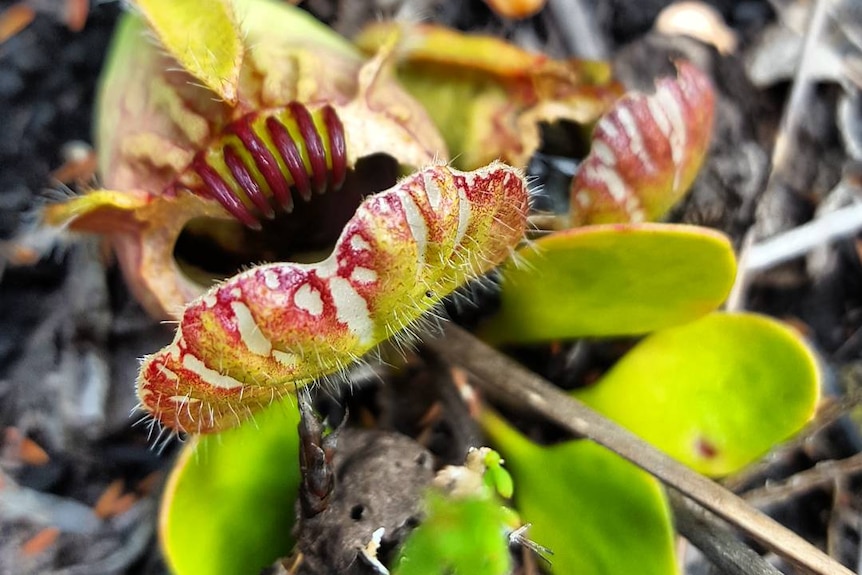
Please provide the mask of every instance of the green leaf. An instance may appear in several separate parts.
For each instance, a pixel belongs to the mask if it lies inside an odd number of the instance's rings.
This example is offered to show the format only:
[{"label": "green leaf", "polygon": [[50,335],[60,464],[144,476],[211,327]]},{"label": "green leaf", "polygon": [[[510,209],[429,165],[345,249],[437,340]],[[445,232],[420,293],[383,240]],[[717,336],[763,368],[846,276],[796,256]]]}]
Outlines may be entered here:
[{"label": "green leaf", "polygon": [[443,575],[451,573],[458,575],[504,575],[511,572],[511,560],[504,528],[508,515],[506,510],[496,498],[469,497],[461,499],[443,495],[432,491],[426,498],[428,513],[426,520],[412,532],[400,552],[395,575]]},{"label": "green leaf", "polygon": [[178,575],[255,575],[276,559],[289,553],[293,545],[291,531],[294,519],[294,506],[300,480],[298,460],[298,412],[294,400],[287,399],[256,415],[255,420],[216,436],[195,436],[184,448],[169,478],[160,511],[160,532],[164,553],[172,572]]},{"label": "green leaf", "polygon": [[179,62],[181,66],[228,103],[235,104],[237,100],[237,89],[244,51],[241,33],[233,11],[233,4],[228,0],[134,0],[133,5],[138,8],[167,51]]},{"label": "green leaf", "polygon": [[502,270],[502,309],[480,332],[484,338],[495,343],[520,343],[593,336],[636,335],[690,321],[717,308],[726,297],[733,283],[736,267],[732,246],[724,235],[704,228],[664,224],[590,226],[549,235],[521,250],[519,261],[509,263]]},{"label": "green leaf", "polygon": [[488,411],[482,414],[482,424],[489,437],[504,457],[515,482],[515,503],[524,521],[532,524],[527,536],[537,543],[550,549],[551,571],[556,574],[611,575],[627,574],[650,575],[672,575],[676,573],[673,545],[673,532],[668,504],[660,484],[652,477],[601,446],[586,440],[572,441],[548,447],[539,446],[527,440],[498,416]]},{"label": "green leaf", "polygon": [[718,476],[733,473],[764,454],[773,446],[799,430],[813,415],[819,393],[819,379],[814,356],[793,331],[772,319],[752,314],[712,314],[694,322],[648,336],[626,355],[595,386],[572,393],[578,399],[629,429],[675,458],[704,474]]}]

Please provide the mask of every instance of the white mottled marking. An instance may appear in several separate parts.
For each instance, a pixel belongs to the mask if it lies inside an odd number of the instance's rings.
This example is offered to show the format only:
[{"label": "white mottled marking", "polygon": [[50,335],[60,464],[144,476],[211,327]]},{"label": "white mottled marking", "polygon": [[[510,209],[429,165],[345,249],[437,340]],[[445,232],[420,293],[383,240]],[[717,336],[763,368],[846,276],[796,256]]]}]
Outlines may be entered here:
[{"label": "white mottled marking", "polygon": [[272,353],[273,358],[280,364],[284,366],[289,368],[294,367],[299,363],[299,358],[296,354],[285,352],[278,350],[273,350]]},{"label": "white mottled marking", "polygon": [[441,191],[434,178],[429,175],[428,172],[423,172],[423,179],[425,191],[430,205],[433,210],[438,210],[442,198]]},{"label": "white mottled marking", "polygon": [[387,201],[379,201],[374,204],[375,207],[380,214],[386,214],[391,213],[391,204]]},{"label": "white mottled marking", "polygon": [[618,173],[613,169],[600,164],[594,164],[587,167],[589,178],[594,181],[603,182],[611,196],[618,204],[623,205],[631,192]]},{"label": "white mottled marking", "polygon": [[626,106],[622,106],[617,109],[617,118],[624,130],[628,138],[630,151],[635,155],[646,170],[651,171],[655,171],[655,166],[644,143],[640,129],[634,117]]},{"label": "white mottled marking", "polygon": [[337,276],[329,279],[329,286],[335,308],[338,321],[345,324],[348,328],[362,343],[367,344],[373,342],[374,327],[371,319],[366,300],[356,291],[348,280]]},{"label": "white mottled marking", "polygon": [[377,273],[373,270],[357,266],[351,271],[351,280],[358,283],[367,284],[375,282],[377,279]]},{"label": "white mottled marking", "polygon": [[590,206],[592,202],[592,199],[589,193],[585,190],[582,190],[577,193],[575,197],[576,201],[581,207],[586,208]]},{"label": "white mottled marking", "polygon": [[163,364],[158,364],[157,368],[160,374],[168,380],[176,382],[180,380],[177,374],[168,368]]},{"label": "white mottled marking", "polygon": [[454,245],[459,246],[465,235],[470,222],[471,212],[471,207],[470,202],[463,188],[458,188],[459,202],[459,216],[458,227],[455,239]]},{"label": "white mottled marking", "polygon": [[280,286],[280,279],[278,274],[274,270],[266,269],[262,271],[265,284],[269,289],[274,290],[278,289]]},{"label": "white mottled marking", "polygon": [[181,331],[177,331],[177,336],[173,342],[163,350],[165,354],[171,357],[179,359],[182,353],[182,346],[186,345],[181,333]]},{"label": "white mottled marking", "polygon": [[306,283],[296,290],[294,297],[294,304],[298,307],[315,316],[320,316],[323,311],[323,301],[318,290]]},{"label": "white mottled marking", "polygon": [[202,300],[205,307],[210,308],[214,307],[217,303],[217,298],[213,292],[209,292],[204,295]]},{"label": "white mottled marking", "polygon": [[599,126],[606,135],[606,139],[615,140],[619,138],[620,134],[615,125],[608,119],[604,119],[600,122]]},{"label": "white mottled marking", "polygon": [[249,309],[245,304],[236,301],[231,303],[231,308],[235,316],[240,337],[242,342],[250,352],[262,356],[269,356],[272,349],[272,343],[262,332],[256,322]]},{"label": "white mottled marking", "polygon": [[334,253],[330,257],[318,263],[314,268],[315,273],[319,279],[327,279],[338,274],[341,263],[336,257]]},{"label": "white mottled marking", "polygon": [[230,292],[230,296],[234,298],[241,298],[242,296],[242,292],[240,288],[232,288]]},{"label": "white mottled marking", "polygon": [[654,96],[647,98],[647,105],[651,116],[656,123],[660,131],[664,136],[669,138],[671,133],[671,125],[666,114],[659,103]]},{"label": "white mottled marking", "polygon": [[671,91],[666,89],[659,89],[654,96],[662,110],[664,111],[670,124],[670,132],[668,135],[672,158],[675,164],[679,165],[685,152],[686,138],[686,129],[684,116],[679,102]]},{"label": "white mottled marking", "polygon": [[244,386],[243,383],[227,375],[222,374],[209,368],[200,360],[196,357],[190,354],[184,354],[182,364],[184,368],[199,376],[203,381],[212,386],[224,389],[233,389]]},{"label": "white mottled marking", "polygon": [[608,166],[614,166],[616,163],[616,157],[614,151],[606,144],[602,141],[598,140],[593,142],[591,152],[604,164]]},{"label": "white mottled marking", "polygon": [[421,212],[411,196],[407,194],[399,194],[405,218],[412,235],[417,246],[417,266],[420,270],[424,265],[428,241],[428,232],[426,223]]},{"label": "white mottled marking", "polygon": [[198,398],[193,398],[187,395],[176,395],[169,397],[169,401],[180,404],[193,404],[202,401]]},{"label": "white mottled marking", "polygon": [[659,89],[655,96],[659,101],[662,108],[666,113],[671,125],[671,132],[669,136],[669,142],[675,170],[673,185],[673,190],[679,190],[680,180],[682,172],[682,163],[687,143],[687,135],[684,114],[679,102],[672,91],[668,89]]},{"label": "white mottled marking", "polygon": [[640,198],[635,194],[631,194],[625,203],[625,208],[632,221],[644,221],[644,215]]},{"label": "white mottled marking", "polygon": [[355,251],[362,251],[369,250],[371,247],[369,243],[358,233],[351,236],[350,243],[351,248]]}]

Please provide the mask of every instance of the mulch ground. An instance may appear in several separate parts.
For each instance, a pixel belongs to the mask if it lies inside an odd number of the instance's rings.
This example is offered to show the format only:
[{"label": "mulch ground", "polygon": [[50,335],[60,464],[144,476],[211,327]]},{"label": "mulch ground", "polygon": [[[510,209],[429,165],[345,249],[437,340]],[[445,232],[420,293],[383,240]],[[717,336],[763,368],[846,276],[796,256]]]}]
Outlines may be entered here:
[{"label": "mulch ground", "polygon": [[[135,403],[133,388],[139,358],[170,341],[170,329],[150,320],[132,299],[109,255],[95,238],[62,238],[40,231],[35,221],[39,206],[67,192],[61,177],[74,186],[73,164],[86,172],[95,86],[120,9],[117,3],[93,3],[80,31],[65,10],[76,2],[1,1],[0,13],[18,3],[34,9],[33,21],[0,45],[0,573],[110,573],[151,574],[165,572],[155,540],[155,516],[160,484],[177,448],[173,444],[159,454],[151,449],[146,430],[134,426],[129,414]],[[795,68],[781,65],[779,55],[803,48],[803,34],[780,36],[799,21],[794,2],[712,1],[736,34],[740,45],[726,55],[696,40],[660,35],[652,26],[665,1],[613,0],[599,4],[590,42],[614,60],[619,78],[629,87],[649,89],[655,76],[672,71],[671,58],[682,54],[711,74],[719,94],[716,134],[707,164],[689,198],[672,213],[672,219],[722,229],[741,248],[750,229],[786,230],[838,206],[852,203],[862,188],[862,101],[852,76],[830,68],[817,77],[794,132],[791,156],[772,169],[773,150],[795,78]],[[848,458],[862,449],[858,421],[851,417],[862,374],[862,244],[852,236],[751,278],[742,306],[794,322],[821,353],[826,386],[836,408],[806,440],[792,444],[732,483],[741,493],[814,467],[818,461]],[[757,490],[762,506],[850,567],[860,564],[859,528],[862,505],[853,466],[818,474],[776,496]],[[481,1],[449,2],[428,0],[416,3],[422,13],[450,26],[499,34],[531,47],[546,47],[556,57],[585,45],[586,38],[574,39],[549,12],[516,24],[500,20]],[[418,397],[416,379],[434,381],[435,368],[419,355],[385,390],[373,385],[347,399],[356,415],[370,405],[386,407],[373,415],[394,429],[416,433],[415,422],[427,407],[428,397]],[[393,2],[310,0],[302,5],[343,33],[350,34]],[[862,17],[830,26],[828,38],[840,60],[858,65],[862,51]],[[426,437],[426,445],[444,462],[476,438],[476,429],[455,412],[445,437]],[[546,376],[568,386],[563,348],[526,354],[523,359]],[[531,170],[552,194],[566,175],[554,157],[534,160]],[[694,556],[689,572],[709,573],[707,564]]]}]

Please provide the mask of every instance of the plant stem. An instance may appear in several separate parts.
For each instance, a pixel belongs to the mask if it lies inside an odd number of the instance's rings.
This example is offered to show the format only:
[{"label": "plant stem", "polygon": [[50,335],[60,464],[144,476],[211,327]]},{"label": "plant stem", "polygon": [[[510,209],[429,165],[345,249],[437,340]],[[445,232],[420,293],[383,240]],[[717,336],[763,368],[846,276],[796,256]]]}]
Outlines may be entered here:
[{"label": "plant stem", "polygon": [[710,510],[765,546],[808,572],[820,575],[852,575],[852,572],[782,525],[753,508],[740,498],[709,479],[693,471],[618,425],[593,411],[543,379],[453,324],[445,324],[443,337],[427,340],[425,344],[447,362],[460,366],[475,377],[475,384],[489,396],[516,408],[530,408],[551,421],[578,435],[582,435],[613,451]]}]

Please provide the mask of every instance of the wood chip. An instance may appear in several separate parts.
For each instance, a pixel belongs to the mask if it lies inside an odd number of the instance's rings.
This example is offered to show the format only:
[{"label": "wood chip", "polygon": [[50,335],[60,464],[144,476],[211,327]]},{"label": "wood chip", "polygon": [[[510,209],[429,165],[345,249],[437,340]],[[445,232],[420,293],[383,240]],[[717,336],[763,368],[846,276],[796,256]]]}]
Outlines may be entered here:
[{"label": "wood chip", "polygon": [[82,30],[86,24],[88,18],[89,8],[89,0],[66,0],[66,13],[65,22],[68,29],[73,32],[78,32]]},{"label": "wood chip", "polygon": [[94,151],[89,151],[82,157],[76,157],[68,160],[50,174],[51,178],[61,183],[66,184],[76,183],[80,185],[89,182],[94,178],[97,167],[97,156]]},{"label": "wood chip", "polygon": [[737,39],[733,30],[726,25],[720,12],[706,3],[700,2],[679,2],[667,6],[658,16],[655,26],[660,33],[667,35],[685,35],[712,45],[723,54],[729,54],[736,51]]},{"label": "wood chip", "polygon": [[485,0],[486,4],[498,15],[505,18],[516,19],[523,19],[534,15],[543,9],[547,0]]},{"label": "wood chip", "polygon": [[136,492],[142,496],[152,493],[161,481],[163,476],[163,473],[159,471],[154,471],[139,481],[135,487]]},{"label": "wood chip", "polygon": [[60,531],[57,527],[47,527],[38,532],[22,544],[21,553],[25,556],[31,557],[41,553],[53,545],[58,539]]},{"label": "wood chip", "polygon": [[50,461],[50,457],[44,449],[31,439],[24,437],[21,441],[19,448],[19,457],[22,462],[28,465],[35,466],[41,466],[46,464]]},{"label": "wood chip", "polygon": [[0,14],[0,45],[26,28],[33,20],[35,16],[34,10],[22,2],[20,2],[11,6]]},{"label": "wood chip", "polygon": [[124,487],[124,483],[122,479],[117,479],[112,482],[105,490],[99,498],[94,506],[94,512],[97,517],[104,519],[116,515],[115,510],[118,501],[123,494]]},{"label": "wood chip", "polygon": [[16,427],[9,427],[5,429],[3,439],[3,453],[5,457],[10,457],[25,465],[36,466],[44,465],[50,461],[50,457],[44,449],[31,439],[25,436]]},{"label": "wood chip", "polygon": [[114,501],[114,504],[110,511],[110,516],[118,516],[123,514],[130,510],[140,499],[135,493],[130,492],[121,496]]}]

